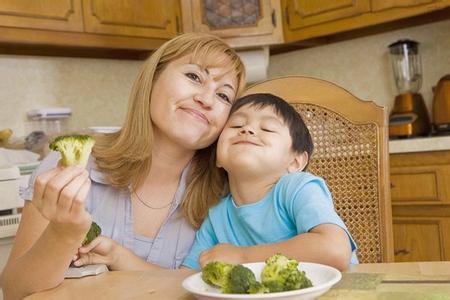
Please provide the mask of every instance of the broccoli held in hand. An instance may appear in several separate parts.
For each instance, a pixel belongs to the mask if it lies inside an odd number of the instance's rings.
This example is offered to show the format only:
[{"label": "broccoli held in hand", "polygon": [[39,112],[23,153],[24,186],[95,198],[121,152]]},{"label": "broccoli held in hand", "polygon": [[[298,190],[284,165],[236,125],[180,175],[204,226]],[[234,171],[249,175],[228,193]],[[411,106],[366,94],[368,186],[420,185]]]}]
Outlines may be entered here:
[{"label": "broccoli held in hand", "polygon": [[266,265],[263,270],[261,276],[261,280],[263,285],[268,288],[270,292],[280,292],[306,288],[312,286],[311,281],[306,276],[304,272],[298,270],[298,263],[296,260],[290,259],[280,254],[275,254],[266,260]]},{"label": "broccoli held in hand", "polygon": [[97,224],[94,222],[92,222],[89,230],[84,239],[82,243],[83,246],[88,244],[101,234],[101,229],[98,224]]},{"label": "broccoli held in hand", "polygon": [[94,139],[90,136],[86,135],[68,135],[62,136],[56,138],[48,147],[52,150],[61,152],[62,164],[65,166],[70,166],[78,164],[86,164],[92,149],[95,143]]},{"label": "broccoli held in hand", "polygon": [[202,277],[203,281],[211,285],[218,287],[223,288],[227,282],[229,277],[229,273],[230,273],[234,266],[230,264],[222,262],[217,261],[206,264],[202,271]]}]

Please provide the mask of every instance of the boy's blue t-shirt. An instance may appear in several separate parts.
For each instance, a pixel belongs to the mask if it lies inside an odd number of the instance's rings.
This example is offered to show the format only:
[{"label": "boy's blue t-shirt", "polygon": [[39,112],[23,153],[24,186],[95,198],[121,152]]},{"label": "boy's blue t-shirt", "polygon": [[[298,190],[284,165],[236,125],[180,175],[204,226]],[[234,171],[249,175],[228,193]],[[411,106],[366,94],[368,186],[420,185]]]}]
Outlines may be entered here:
[{"label": "boy's blue t-shirt", "polygon": [[198,260],[200,253],[220,243],[228,243],[238,246],[253,246],[259,244],[274,243],[287,240],[302,233],[306,233],[320,224],[336,224],[345,230],[349,236],[352,252],[352,263],[358,263],[355,252],[356,245],[343,222],[335,211],[330,193],[323,179],[306,172],[285,174],[264,198],[255,203],[236,207],[231,194],[225,197],[215,206],[210,209],[207,217],[196,234],[195,241],[188,255],[183,262],[183,266],[199,270],[200,266]]}]

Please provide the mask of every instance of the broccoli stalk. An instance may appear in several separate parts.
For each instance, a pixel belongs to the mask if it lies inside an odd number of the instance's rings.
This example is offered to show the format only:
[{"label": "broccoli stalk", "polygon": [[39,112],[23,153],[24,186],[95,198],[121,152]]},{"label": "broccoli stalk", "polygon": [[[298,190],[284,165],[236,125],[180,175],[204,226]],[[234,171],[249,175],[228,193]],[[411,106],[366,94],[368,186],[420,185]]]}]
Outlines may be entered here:
[{"label": "broccoli stalk", "polygon": [[311,282],[306,276],[304,272],[298,270],[298,263],[296,260],[290,259],[280,254],[275,254],[266,260],[266,265],[263,269],[261,276],[262,284],[269,289],[270,292],[279,292],[300,289],[313,286]]},{"label": "broccoli stalk", "polygon": [[52,150],[61,152],[62,162],[63,166],[70,166],[78,164],[86,164],[87,162],[93,146],[94,146],[95,142],[93,138],[87,135],[68,135],[57,137],[54,141],[50,143],[49,148]]},{"label": "broccoli stalk", "polygon": [[101,234],[101,229],[99,225],[94,222],[92,222],[90,228],[85,237],[82,243],[83,246],[88,244],[94,240],[95,238]]}]

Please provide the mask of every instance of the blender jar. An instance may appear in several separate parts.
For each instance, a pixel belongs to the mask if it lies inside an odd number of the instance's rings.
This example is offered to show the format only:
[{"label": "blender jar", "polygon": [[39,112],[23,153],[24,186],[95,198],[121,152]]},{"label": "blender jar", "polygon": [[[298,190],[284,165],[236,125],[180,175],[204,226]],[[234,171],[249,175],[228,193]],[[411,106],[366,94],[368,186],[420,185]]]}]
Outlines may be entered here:
[{"label": "blender jar", "polygon": [[390,55],[392,65],[396,84],[399,94],[416,93],[420,90],[422,78],[421,61],[418,52],[418,42],[405,39],[407,40],[400,40],[389,45]]}]

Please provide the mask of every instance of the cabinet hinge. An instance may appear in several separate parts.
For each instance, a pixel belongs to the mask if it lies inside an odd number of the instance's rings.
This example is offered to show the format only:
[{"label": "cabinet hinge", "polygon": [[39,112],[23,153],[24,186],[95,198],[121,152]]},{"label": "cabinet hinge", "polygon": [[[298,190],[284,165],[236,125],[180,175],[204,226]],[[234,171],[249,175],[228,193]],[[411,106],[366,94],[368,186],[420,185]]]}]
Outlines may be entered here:
[{"label": "cabinet hinge", "polygon": [[285,12],[285,19],[287,24],[290,25],[289,14],[288,7],[285,7],[284,14]]},{"label": "cabinet hinge", "polygon": [[276,12],[273,8],[271,18],[272,19],[272,23],[274,27],[277,27]]}]

